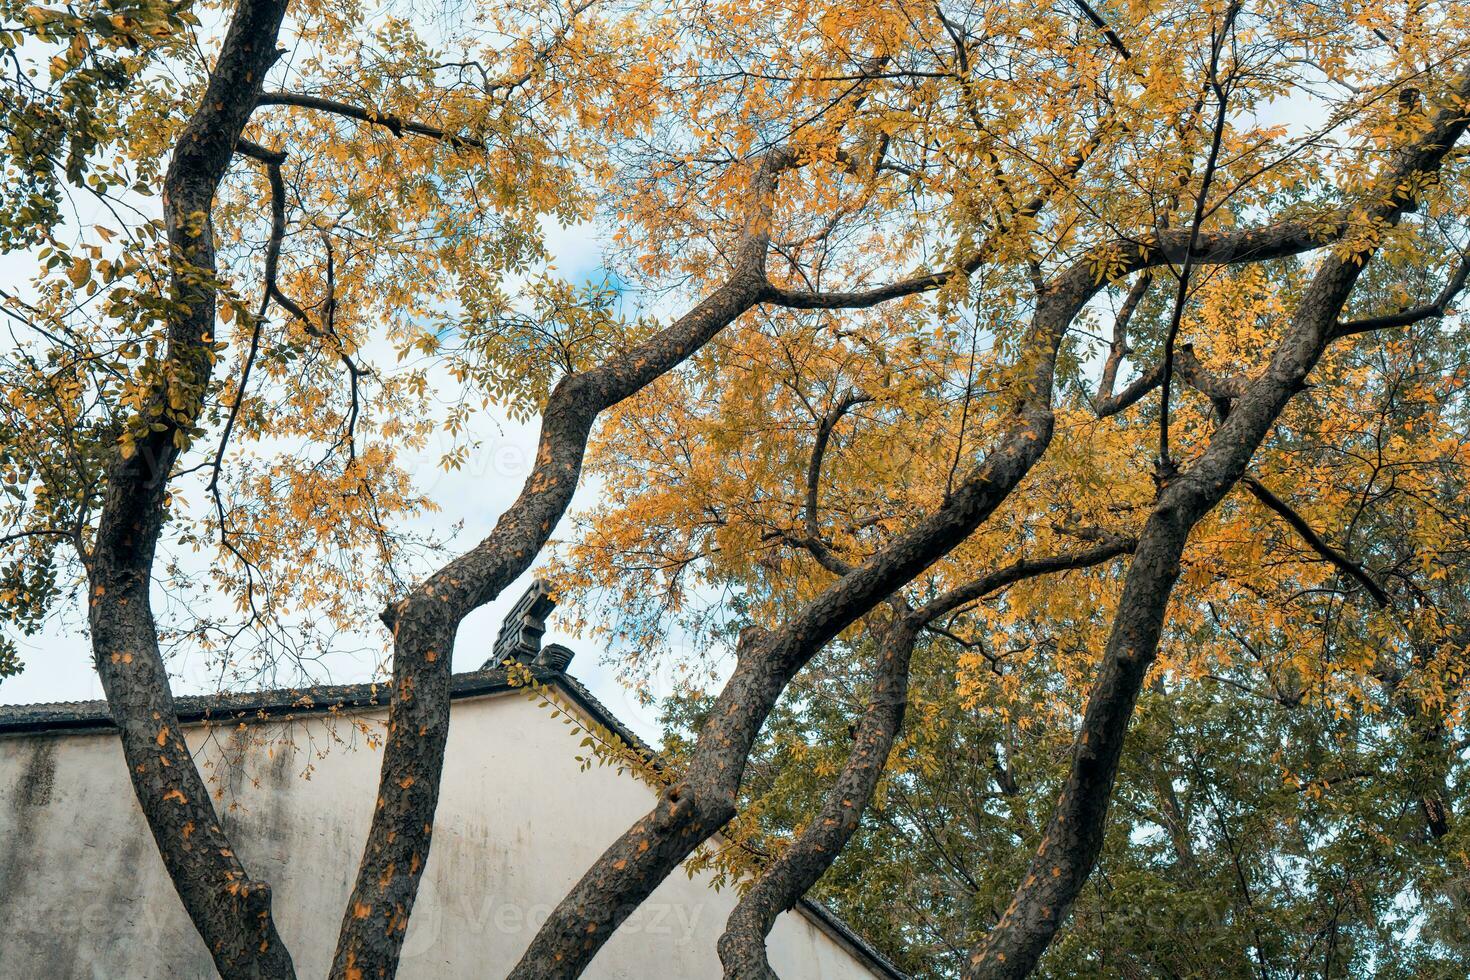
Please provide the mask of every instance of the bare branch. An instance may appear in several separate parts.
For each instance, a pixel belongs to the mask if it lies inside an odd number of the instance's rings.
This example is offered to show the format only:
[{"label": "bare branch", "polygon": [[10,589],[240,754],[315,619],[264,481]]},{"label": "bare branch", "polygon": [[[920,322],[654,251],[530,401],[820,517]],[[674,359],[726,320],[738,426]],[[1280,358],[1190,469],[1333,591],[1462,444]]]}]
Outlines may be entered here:
[{"label": "bare branch", "polygon": [[845,414],[858,405],[873,401],[872,397],[851,389],[838,401],[819,423],[808,467],[804,516],[806,536],[800,543],[817,561],[834,574],[843,575],[852,570],[852,566],[833,555],[822,539],[818,518],[818,498],[823,460],[833,429]]},{"label": "bare branch", "polygon": [[314,95],[276,91],[261,94],[255,103],[260,106],[288,106],[319,111],[386,128],[400,139],[407,133],[445,142],[458,149],[485,149],[485,144],[477,139],[447,132],[441,128],[412,120],[407,120],[390,113],[384,113]]},{"label": "bare branch", "polygon": [[231,404],[212,465],[212,474],[206,489],[214,496],[220,521],[221,539],[226,536],[222,501],[219,492],[219,481],[224,457],[243,401],[258,352],[263,321],[275,288],[278,262],[285,232],[284,194],[281,185],[280,168],[286,158],[284,154],[241,139],[237,143],[237,152],[266,163],[271,187],[271,228],[268,238],[264,266],[262,295],[252,327],[250,344],[242,367],[235,398]]},{"label": "bare branch", "polygon": [[983,242],[948,271],[933,273],[921,273],[888,285],[855,292],[812,292],[771,287],[767,300],[781,306],[796,309],[851,309],[868,308],[888,301],[938,289],[957,278],[967,278],[985,264],[1005,234],[1020,222],[1039,214],[1066,179],[1078,173],[1101,144],[1107,127],[1099,127],[1083,147],[1068,159],[1057,180],[1020,206],[1014,207],[1003,221],[987,235]]},{"label": "bare branch", "polygon": [[1100,418],[1116,414],[1134,403],[1158,383],[1158,378],[1148,383],[1146,374],[1115,397],[1113,392],[1118,372],[1124,359],[1132,353],[1127,341],[1127,331],[1133,315],[1146,294],[1152,282],[1152,273],[1146,271],[1134,281],[1115,319],[1112,341],[1102,371],[1097,392],[1092,401],[1093,409]]},{"label": "bare branch", "polygon": [[1334,339],[1367,332],[1409,326],[1425,320],[1441,318],[1449,312],[1450,305],[1470,280],[1470,256],[1463,256],[1452,275],[1434,301],[1428,304],[1394,313],[1339,323],[1334,331]]},{"label": "bare branch", "polygon": [[1117,34],[1086,0],[1071,0],[1100,31],[1108,42],[1121,57],[1126,60],[1131,57],[1130,52]]},{"label": "bare branch", "polygon": [[[1336,241],[1346,230],[1347,212],[1336,212],[1316,220],[1292,220],[1271,225],[1235,231],[1201,231],[1192,249],[1187,232],[1166,230],[1103,243],[1069,267],[1069,271],[1085,267],[1088,274],[1110,254],[1120,252],[1120,275],[1147,270],[1191,256],[1196,265],[1237,264],[1265,261],[1305,252]],[[955,278],[970,275],[988,260],[989,250],[982,249],[968,255],[950,271],[922,273],[868,290],[841,292],[812,292],[772,287],[769,302],[793,309],[851,309],[868,308],[888,301],[939,289]]]},{"label": "bare branch", "polygon": [[486,89],[487,93],[509,91],[521,87],[533,78],[537,69],[570,34],[574,27],[578,16],[592,7],[598,0],[579,0],[571,6],[564,24],[550,38],[533,53],[530,67],[516,76],[503,78],[493,82],[487,82]]},{"label": "bare branch", "polygon": [[1315,551],[1342,572],[1362,584],[1381,608],[1392,604],[1389,595],[1361,564],[1355,562],[1323,540],[1298,513],[1254,477],[1247,475],[1241,481],[1260,502],[1281,517]]}]

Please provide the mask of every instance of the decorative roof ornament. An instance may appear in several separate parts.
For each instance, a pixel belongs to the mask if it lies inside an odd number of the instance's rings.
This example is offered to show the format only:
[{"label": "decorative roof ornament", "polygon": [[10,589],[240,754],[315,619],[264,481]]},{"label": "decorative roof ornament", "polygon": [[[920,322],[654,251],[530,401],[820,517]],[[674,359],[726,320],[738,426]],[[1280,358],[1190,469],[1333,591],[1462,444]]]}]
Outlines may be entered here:
[{"label": "decorative roof ornament", "polygon": [[544,647],[534,660],[533,665],[555,673],[562,673],[568,668],[574,656],[574,651],[564,645],[556,643],[552,643]]},{"label": "decorative roof ornament", "polygon": [[496,668],[508,661],[548,667],[556,671],[564,670],[571,657],[567,648],[554,644],[543,653],[541,645],[546,628],[546,618],[556,606],[549,583],[538,577],[512,608],[503,622],[490,657],[484,665],[484,669]]}]

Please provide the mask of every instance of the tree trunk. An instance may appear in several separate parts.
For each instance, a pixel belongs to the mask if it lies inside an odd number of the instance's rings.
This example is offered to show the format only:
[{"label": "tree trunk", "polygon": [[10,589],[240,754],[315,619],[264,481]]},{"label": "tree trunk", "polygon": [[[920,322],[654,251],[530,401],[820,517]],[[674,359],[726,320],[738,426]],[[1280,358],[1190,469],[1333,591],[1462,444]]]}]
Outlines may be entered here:
[{"label": "tree trunk", "polygon": [[275,46],[286,0],[240,0],[202,100],[179,138],[164,183],[164,218],[172,250],[172,282],[181,307],[169,324],[165,364],[138,416],[126,423],[136,438],[112,461],[89,568],[89,616],[95,661],[112,716],[118,727],[134,791],[175,889],[223,978],[293,977],[293,966],[271,918],[269,886],[248,876],[221,829],[206,786],[194,764],[175,711],[150,602],[151,571],[168,504],[168,476],[200,413],[211,373],[215,307],[215,248],[210,217],[217,188],[226,172],[265,75],[278,56]]},{"label": "tree trunk", "polygon": [[[1001,921],[972,955],[966,974],[968,980],[1027,977],[1067,916],[1095,863],[1103,841],[1106,816],[1127,726],[1147,671],[1156,656],[1169,597],[1179,572],[1179,562],[1191,529],[1243,476],[1249,460],[1290,398],[1297,392],[1336,333],[1338,317],[1373,249],[1326,256],[1306,292],[1264,375],[1249,385],[1220,425],[1197,464],[1165,485],[1140,538],[1073,752],[1073,765],[1033,861]],[[1419,184],[1419,175],[1433,172],[1467,127],[1463,104],[1442,111],[1419,139],[1396,155],[1361,216],[1368,224],[1393,223],[1414,203],[1407,189]],[[1469,77],[1461,83],[1457,102],[1470,98]]]},{"label": "tree trunk", "polygon": [[768,295],[765,267],[771,202],[778,174],[795,164],[790,154],[774,150],[758,167],[751,183],[750,217],[731,278],[688,313],[629,352],[591,370],[564,378],[552,392],[545,410],[536,463],[518,498],[482,542],[438,571],[383,614],[394,636],[393,684],[377,804],[355,884],[344,916],[331,975],[338,980],[393,977],[431,843],[449,724],[452,649],[459,625],[471,611],[491,601],[532,563],[570,503],[578,481],[591,427],[599,413],[638,391],[691,356],[717,334]]},{"label": "tree trunk", "polygon": [[718,946],[727,980],[767,980],[774,975],[767,960],[765,940],[780,913],[789,909],[819,880],[848,843],[878,785],[905,714],[911,654],[920,631],[931,622],[967,604],[1027,578],[1095,565],[1130,551],[1135,542],[1118,537],[1085,551],[1037,560],[1022,560],[951,590],[922,607],[902,614],[883,631],[871,703],[860,722],[850,756],[816,818],[803,834],[766,869],[732,912]]}]

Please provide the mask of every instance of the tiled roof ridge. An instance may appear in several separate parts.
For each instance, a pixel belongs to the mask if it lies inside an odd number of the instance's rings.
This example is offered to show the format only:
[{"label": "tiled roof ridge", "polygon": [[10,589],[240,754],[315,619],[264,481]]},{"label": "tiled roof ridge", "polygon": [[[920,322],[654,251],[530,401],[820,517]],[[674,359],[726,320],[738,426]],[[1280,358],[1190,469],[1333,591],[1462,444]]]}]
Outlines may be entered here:
[{"label": "tiled roof ridge", "polygon": [[[174,699],[177,716],[181,722],[264,719],[386,706],[393,682],[377,681],[179,696]],[[67,731],[115,728],[105,699],[81,701],[0,705],[0,735],[40,731]],[[514,688],[503,668],[457,673],[452,678],[452,698],[476,696]],[[554,672],[532,669],[532,676],[543,682],[557,676]]]},{"label": "tiled roof ridge", "polygon": [[[176,697],[175,704],[180,722],[252,722],[386,706],[391,690],[391,681],[381,681]],[[64,734],[90,731],[105,732],[116,730],[105,700],[0,705],[0,737],[33,734]],[[659,754],[598,699],[577,678],[565,672],[531,668],[532,675],[539,683],[554,685],[594,719],[643,756],[657,770],[666,766]],[[893,980],[907,980],[906,975],[827,907],[805,896],[797,904],[818,928],[849,949],[876,972]],[[504,667],[458,673],[451,678],[451,697],[455,700],[526,688],[511,683]]]},{"label": "tiled roof ridge", "polygon": [[[572,658],[571,651],[555,643],[542,650],[539,643],[545,627],[542,618],[555,603],[546,598],[550,586],[537,579],[509,615],[498,642],[520,663],[515,683],[494,656],[480,669],[451,676],[452,701],[523,689],[526,673],[539,684],[554,686],[592,718],[641,755],[656,772],[668,767],[660,755],[565,669]],[[182,696],[174,698],[177,717],[181,723],[217,722],[244,723],[289,719],[299,716],[383,707],[388,704],[392,681],[381,681]],[[105,699],[0,706],[0,737],[114,731],[115,727]],[[880,975],[893,980],[909,980],[894,964],[821,903],[803,896],[796,904],[814,925]]]}]

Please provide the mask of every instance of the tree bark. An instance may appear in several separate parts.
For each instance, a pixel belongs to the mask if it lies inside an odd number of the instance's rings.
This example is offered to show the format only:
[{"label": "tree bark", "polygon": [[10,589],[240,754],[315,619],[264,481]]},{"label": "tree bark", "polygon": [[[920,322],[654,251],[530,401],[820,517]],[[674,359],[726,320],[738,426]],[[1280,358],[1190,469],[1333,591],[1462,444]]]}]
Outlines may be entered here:
[{"label": "tree bark", "polygon": [[112,716],[118,728],[134,791],[175,889],[223,978],[294,977],[291,959],[273,925],[268,884],[249,877],[221,829],[207,787],[196,768],[177,718],[150,603],[151,569],[168,505],[168,476],[200,412],[211,371],[216,297],[212,211],[215,193],[226,172],[265,75],[278,56],[275,46],[286,0],[240,0],[203,97],[178,140],[164,182],[163,211],[171,253],[171,283],[180,307],[167,326],[167,355],[137,420],[142,426],[128,456],[120,452],[110,465],[94,548],[89,564],[89,616],[95,661]]},{"label": "tree bark", "polygon": [[[1141,535],[1074,748],[1072,768],[1033,861],[1001,921],[973,953],[966,972],[968,980],[1024,977],[1029,975],[1070,910],[1091,871],[1102,845],[1107,811],[1128,723],[1147,671],[1156,656],[1169,597],[1179,572],[1179,563],[1190,529],[1240,481],[1254,452],[1290,398],[1303,387],[1305,379],[1337,332],[1337,319],[1373,248],[1324,257],[1265,373],[1241,393],[1195,466],[1165,485]],[[1393,223],[1414,204],[1408,188],[1422,185],[1422,175],[1433,173],[1467,126],[1464,103],[1470,99],[1469,76],[1459,84],[1455,104],[1440,112],[1419,139],[1396,155],[1360,214],[1368,223]]]},{"label": "tree bark", "polygon": [[[1085,255],[1043,288],[1019,358],[1031,370],[1016,386],[1016,408],[996,447],[936,510],[859,567],[842,576],[775,633],[748,632],[737,648],[737,665],[700,734],[683,778],[665,790],[655,807],[606,850],[555,909],[511,973],[511,980],[567,980],[579,976],[607,939],[669,873],[733,816],[737,791],[754,738],[789,681],[825,643],[957,546],[1006,499],[1046,450],[1053,431],[1052,393],[1057,350],[1073,319],[1105,284],[1096,277],[1093,256]],[[1211,264],[1260,260],[1306,251],[1342,233],[1342,221],[1288,222],[1268,227],[1199,235],[1196,261]],[[772,290],[769,300],[808,309],[866,305],[944,284],[949,274],[929,274],[863,292],[819,294]],[[1188,241],[1170,232],[1149,244],[1109,242],[1109,253],[1122,252],[1120,275],[1161,265],[1188,247]]]},{"label": "tree bark", "polygon": [[750,190],[750,213],[730,279],[688,313],[624,355],[585,372],[565,377],[551,393],[544,413],[536,462],[518,497],[483,541],[439,570],[383,614],[394,641],[393,684],[377,804],[355,884],[344,916],[331,975],[339,980],[393,977],[431,843],[450,714],[451,651],[459,625],[472,610],[492,600],[533,562],[569,504],[578,482],[590,429],[598,415],[678,365],[769,294],[765,271],[772,197],[778,175],[796,164],[791,153],[776,149],[757,167]]},{"label": "tree bark", "polygon": [[853,749],[821,809],[807,829],[767,867],[733,910],[718,946],[726,980],[771,980],[776,976],[769,965],[765,941],[779,914],[791,908],[817,882],[847,845],[878,785],[905,714],[911,654],[920,631],[931,621],[1026,578],[1099,564],[1132,550],[1134,541],[1115,537],[1082,552],[1034,560],[1022,560],[947,592],[922,607],[899,615],[883,633],[870,705],[858,725]]},{"label": "tree bark", "polygon": [[790,908],[818,880],[849,841],[878,784],[906,710],[910,658],[922,624],[912,613],[898,617],[885,631],[881,641],[870,704],[859,723],[849,758],[812,823],[760,876],[731,913],[717,947],[727,980],[777,980],[768,962],[765,940],[780,913]]}]

